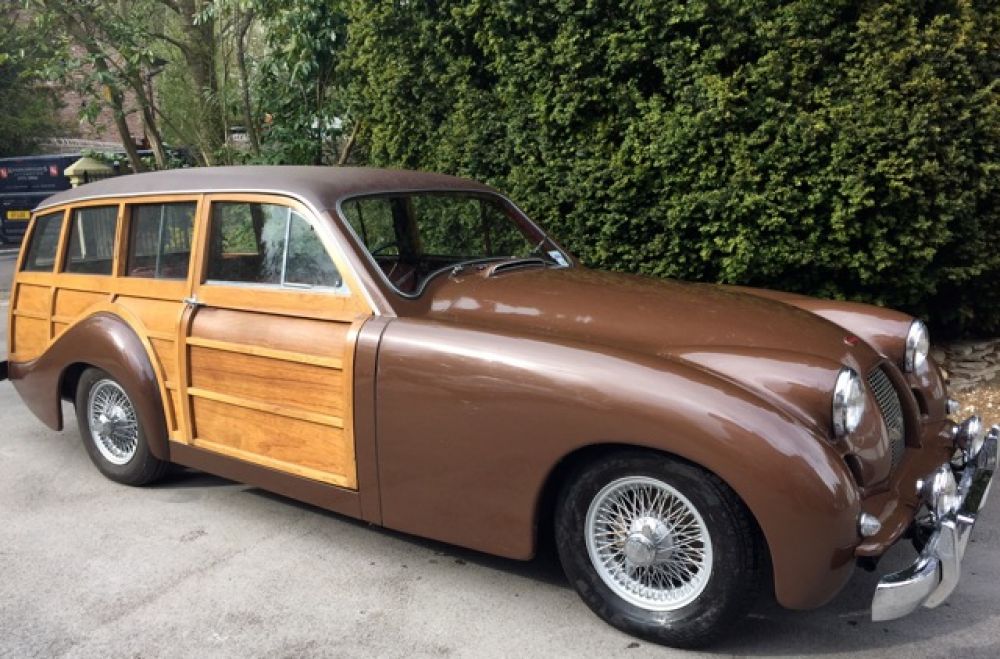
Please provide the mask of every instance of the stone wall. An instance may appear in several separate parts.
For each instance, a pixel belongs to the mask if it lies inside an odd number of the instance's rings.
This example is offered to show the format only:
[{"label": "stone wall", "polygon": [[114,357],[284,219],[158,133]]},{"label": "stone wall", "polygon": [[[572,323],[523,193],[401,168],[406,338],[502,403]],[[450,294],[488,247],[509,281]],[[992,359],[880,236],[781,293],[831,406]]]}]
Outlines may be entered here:
[{"label": "stone wall", "polygon": [[981,383],[1000,378],[1000,337],[996,339],[965,341],[934,347],[931,353],[933,358],[946,370],[950,377],[950,385],[953,390],[960,391]]}]

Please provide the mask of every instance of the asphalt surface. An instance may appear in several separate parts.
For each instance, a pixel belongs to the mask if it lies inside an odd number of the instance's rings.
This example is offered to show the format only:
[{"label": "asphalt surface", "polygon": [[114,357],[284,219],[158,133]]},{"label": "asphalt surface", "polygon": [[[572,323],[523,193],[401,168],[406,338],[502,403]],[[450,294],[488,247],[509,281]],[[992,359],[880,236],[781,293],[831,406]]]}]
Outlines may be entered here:
[{"label": "asphalt surface", "polygon": [[[0,385],[0,657],[312,657],[514,656],[518,657],[695,656],[645,643],[613,630],[591,613],[570,589],[551,553],[529,563],[504,560],[383,530],[213,476],[185,471],[152,488],[133,489],[105,480],[88,461],[70,407],[64,408],[68,429],[61,433],[46,429],[25,409],[8,381]],[[981,519],[967,553],[962,584],[947,605],[891,623],[869,623],[867,608],[877,577],[859,570],[849,587],[829,606],[811,613],[787,612],[764,600],[746,623],[706,656],[1000,657],[1000,509],[997,497]],[[913,556],[908,548],[898,547],[882,562],[881,570],[899,569]],[[9,283],[10,258],[0,252],[0,287]],[[0,346],[6,347],[6,322],[0,324]]]},{"label": "asphalt surface", "polygon": [[6,299],[11,287],[15,263],[17,255],[17,250],[3,245],[0,249],[0,299]]}]

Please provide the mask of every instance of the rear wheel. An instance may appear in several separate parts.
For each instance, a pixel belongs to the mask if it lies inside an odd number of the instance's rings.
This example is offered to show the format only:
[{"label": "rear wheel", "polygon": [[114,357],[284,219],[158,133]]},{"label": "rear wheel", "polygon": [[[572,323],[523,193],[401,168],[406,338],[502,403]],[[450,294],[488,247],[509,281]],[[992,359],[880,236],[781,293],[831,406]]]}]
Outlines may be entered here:
[{"label": "rear wheel", "polygon": [[101,369],[91,368],[84,372],[79,379],[76,396],[76,409],[79,428],[90,458],[103,474],[114,481],[131,485],[144,485],[159,479],[167,470],[169,463],[159,460],[150,451],[146,433],[130,395],[122,384]]},{"label": "rear wheel", "polygon": [[569,579],[587,604],[607,622],[628,633],[672,646],[695,647],[711,642],[745,614],[764,586],[764,563],[755,525],[746,509],[729,487],[708,471],[657,454],[637,451],[617,454],[582,468],[563,489],[557,505],[556,536],[560,558]]}]

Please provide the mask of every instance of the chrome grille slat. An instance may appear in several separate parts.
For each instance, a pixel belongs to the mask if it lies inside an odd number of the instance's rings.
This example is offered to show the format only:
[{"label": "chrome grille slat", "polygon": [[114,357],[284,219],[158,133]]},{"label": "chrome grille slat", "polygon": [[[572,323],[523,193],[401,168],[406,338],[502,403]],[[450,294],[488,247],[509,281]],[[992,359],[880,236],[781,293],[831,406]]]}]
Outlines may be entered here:
[{"label": "chrome grille slat", "polygon": [[897,468],[903,457],[905,446],[905,420],[899,396],[890,378],[885,372],[884,367],[880,366],[871,371],[867,379],[878,405],[888,432],[893,471]]}]

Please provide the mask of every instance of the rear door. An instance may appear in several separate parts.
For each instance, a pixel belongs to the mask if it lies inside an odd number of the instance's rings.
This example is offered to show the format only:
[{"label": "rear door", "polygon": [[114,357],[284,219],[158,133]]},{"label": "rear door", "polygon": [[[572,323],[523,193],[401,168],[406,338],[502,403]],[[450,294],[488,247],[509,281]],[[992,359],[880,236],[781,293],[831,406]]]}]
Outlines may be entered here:
[{"label": "rear door", "polygon": [[355,335],[372,311],[335,247],[333,232],[303,206],[288,198],[260,195],[214,195],[206,198],[195,284],[179,333],[186,338],[180,365],[180,390],[185,417],[184,440],[195,446],[288,473],[350,489],[357,489],[354,437],[352,375]]}]

